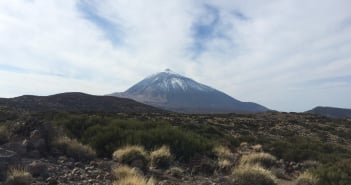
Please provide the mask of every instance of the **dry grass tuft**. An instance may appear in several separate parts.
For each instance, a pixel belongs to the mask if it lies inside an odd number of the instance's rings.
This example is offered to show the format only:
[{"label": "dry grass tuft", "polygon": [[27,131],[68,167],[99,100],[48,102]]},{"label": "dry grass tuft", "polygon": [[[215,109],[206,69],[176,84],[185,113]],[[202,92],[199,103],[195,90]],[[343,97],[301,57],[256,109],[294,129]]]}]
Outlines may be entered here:
[{"label": "dry grass tuft", "polygon": [[239,165],[235,170],[234,168],[233,174],[234,180],[236,185],[277,185],[276,179],[274,175],[268,170],[265,169],[258,165],[250,166],[252,165]]},{"label": "dry grass tuft", "polygon": [[78,160],[90,160],[96,157],[96,152],[89,146],[83,144],[79,142],[75,139],[72,139],[66,136],[62,136],[62,137],[55,138],[57,139],[53,142],[54,147],[56,147],[61,151],[67,155],[67,156],[72,157]]},{"label": "dry grass tuft", "polygon": [[141,174],[134,168],[128,167],[130,166],[123,165],[113,169],[112,171],[112,175],[113,175],[115,179],[120,179],[125,178],[131,176],[140,176]]},{"label": "dry grass tuft", "polygon": [[217,164],[220,170],[225,172],[229,172],[231,167],[232,167],[235,161],[234,159],[234,155],[228,147],[225,147],[221,145],[217,146],[213,149],[213,151],[214,155],[216,156],[218,160],[217,159]]},{"label": "dry grass tuft", "polygon": [[129,176],[113,182],[113,185],[155,185],[155,182],[153,178],[147,179],[145,177],[137,175],[138,176]]},{"label": "dry grass tuft", "polygon": [[173,158],[171,154],[169,146],[165,146],[165,145],[157,149],[150,153],[151,162],[152,166],[156,167],[157,168],[165,169],[169,167],[170,166],[173,159]]},{"label": "dry grass tuft", "polygon": [[112,158],[116,161],[121,163],[131,165],[132,162],[136,160],[141,160],[145,165],[147,164],[149,160],[149,156],[147,152],[145,151],[144,147],[135,145],[131,146],[128,145],[115,151],[113,154]]},{"label": "dry grass tuft", "polygon": [[305,172],[298,177],[296,185],[317,185],[319,180],[318,179],[317,177],[308,172]]},{"label": "dry grass tuft", "polygon": [[217,146],[213,149],[214,154],[219,158],[224,158],[228,159],[233,157],[233,153],[231,151],[228,147],[225,147],[221,145]]},{"label": "dry grass tuft", "polygon": [[268,168],[272,167],[275,163],[276,161],[276,157],[272,156],[271,154],[267,153],[259,152],[261,153],[253,153],[246,155],[242,156],[240,160],[240,164],[243,165],[253,165],[258,164],[263,166],[264,167]]},{"label": "dry grass tuft", "polygon": [[255,152],[263,152],[263,148],[262,145],[258,144],[254,145],[251,147]]},{"label": "dry grass tuft", "polygon": [[22,167],[14,167],[9,169],[7,179],[7,184],[10,185],[27,185],[31,184],[32,180],[33,179],[31,175],[27,170],[26,168]]},{"label": "dry grass tuft", "polygon": [[232,161],[228,160],[229,159],[219,158],[218,161],[218,167],[222,169],[226,169],[230,168],[233,164]]}]

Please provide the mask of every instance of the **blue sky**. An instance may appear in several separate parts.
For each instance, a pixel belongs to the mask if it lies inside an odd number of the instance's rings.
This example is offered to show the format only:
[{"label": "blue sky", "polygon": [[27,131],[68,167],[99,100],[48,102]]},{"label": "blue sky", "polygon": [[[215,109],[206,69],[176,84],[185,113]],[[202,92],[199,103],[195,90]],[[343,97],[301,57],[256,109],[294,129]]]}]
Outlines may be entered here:
[{"label": "blue sky", "polygon": [[351,5],[349,0],[329,0],[313,1],[291,0],[246,1],[208,0],[175,0],[163,1],[159,0],[147,1],[137,0],[133,1],[119,0],[6,0],[0,2],[0,97],[11,97],[27,94],[46,95],[70,91],[78,91],[101,95],[125,90],[146,76],[168,68],[220,90],[240,100],[257,102],[270,108],[283,111],[304,111],[319,105],[351,108]]}]

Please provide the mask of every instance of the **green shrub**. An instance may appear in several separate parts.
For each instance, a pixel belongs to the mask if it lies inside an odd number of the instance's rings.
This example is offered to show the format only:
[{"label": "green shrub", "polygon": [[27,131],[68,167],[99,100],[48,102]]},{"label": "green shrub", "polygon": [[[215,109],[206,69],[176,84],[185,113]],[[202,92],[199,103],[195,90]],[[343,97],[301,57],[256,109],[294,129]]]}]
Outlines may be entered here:
[{"label": "green shrub", "polygon": [[322,185],[350,185],[351,183],[351,159],[345,159],[331,164],[323,165],[312,171],[319,179],[319,184]]},{"label": "green shrub", "polygon": [[249,165],[239,165],[233,172],[234,181],[236,185],[277,185],[276,179],[272,173],[270,171],[263,168],[257,165],[253,166]]},{"label": "green shrub", "polygon": [[302,174],[298,177],[296,185],[318,185],[318,178],[314,175],[308,172],[306,172]]},{"label": "green shrub", "polygon": [[88,143],[97,151],[99,156],[109,156],[117,148],[127,145],[141,145],[150,150],[151,149],[164,145],[168,145],[173,153],[175,158],[186,161],[197,153],[208,153],[212,147],[212,142],[206,138],[199,135],[191,131],[182,130],[165,122],[149,121],[151,122],[143,122],[136,120],[125,120],[113,119],[104,124],[97,124],[89,127],[85,130],[82,130],[83,134],[81,139],[84,143]]},{"label": "green shrub", "polygon": [[173,158],[171,154],[170,149],[169,147],[164,145],[165,146],[160,147],[160,148],[155,150],[151,152],[150,157],[152,166],[157,167],[155,168],[165,169],[169,168],[169,167],[171,164]]},{"label": "green shrub", "polygon": [[341,145],[333,143],[324,143],[315,139],[310,138],[306,137],[292,137],[290,138],[276,140],[272,139],[265,143],[263,145],[266,151],[278,157],[287,161],[291,161],[302,162],[308,160],[314,160],[318,161],[322,163],[328,163],[351,157],[351,150]]}]

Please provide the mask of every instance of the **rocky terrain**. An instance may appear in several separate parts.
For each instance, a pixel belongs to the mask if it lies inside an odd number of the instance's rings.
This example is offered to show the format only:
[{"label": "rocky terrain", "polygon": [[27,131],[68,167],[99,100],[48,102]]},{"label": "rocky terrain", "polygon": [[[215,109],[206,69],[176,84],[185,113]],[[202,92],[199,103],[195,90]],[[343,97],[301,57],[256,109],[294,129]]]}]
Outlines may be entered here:
[{"label": "rocky terrain", "polygon": [[[265,152],[273,155],[274,161],[270,164],[269,169],[276,179],[276,184],[281,185],[297,184],[298,177],[307,170],[317,170],[315,174],[321,174],[328,165],[351,158],[351,120],[335,120],[309,114],[289,113],[231,114],[219,115],[191,115],[167,113],[143,113],[139,114],[119,113],[96,113],[30,112],[2,107],[0,113],[0,184],[14,184],[9,181],[11,168],[20,168],[29,173],[29,184],[45,184],[49,185],[62,184],[111,184],[119,178],[113,171],[125,163],[111,158],[113,151],[125,145],[123,138],[119,139],[113,139],[114,135],[109,136],[114,127],[110,127],[101,135],[92,135],[90,127],[97,133],[111,122],[111,126],[121,124],[117,133],[124,134],[123,132],[131,134],[132,142],[125,137],[125,143],[143,145],[148,149],[147,153],[151,153],[154,148],[163,144],[170,146],[173,157],[169,167],[160,169],[149,164],[142,164],[137,160],[133,160],[129,165],[137,170],[139,174],[148,179],[152,177],[154,184],[165,185],[179,185],[183,184],[196,185],[223,185],[237,184],[237,178],[232,171],[240,167],[243,157],[252,154]],[[214,152],[212,148],[220,145],[225,146],[227,154],[225,166],[220,162],[222,158]],[[63,135],[70,136],[67,146],[57,141],[58,137]],[[173,136],[167,129],[176,129],[171,132],[178,133],[178,129],[186,135]],[[150,127],[161,128],[160,133],[150,130]],[[160,137],[155,143],[152,138],[163,133]],[[123,124],[112,119],[125,120]],[[141,135],[140,141],[138,133],[143,133],[151,135]],[[130,124],[133,133],[127,131]],[[112,145],[111,150],[105,147]],[[146,136],[150,139],[141,139]],[[78,141],[82,142],[87,145],[82,145]]]}]

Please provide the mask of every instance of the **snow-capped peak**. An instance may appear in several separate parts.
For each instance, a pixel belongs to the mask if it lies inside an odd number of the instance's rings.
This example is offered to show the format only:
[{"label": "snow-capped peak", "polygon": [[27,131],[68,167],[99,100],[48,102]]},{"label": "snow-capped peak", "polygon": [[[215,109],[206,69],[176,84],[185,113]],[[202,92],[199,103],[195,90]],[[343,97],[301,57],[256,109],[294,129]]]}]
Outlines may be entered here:
[{"label": "snow-capped peak", "polygon": [[145,88],[149,88],[156,89],[167,92],[184,91],[182,92],[191,91],[214,91],[214,89],[212,88],[197,82],[191,79],[181,75],[169,69],[166,69],[165,71],[152,75],[143,80],[128,90],[133,91],[134,91],[140,88],[144,89]]}]

